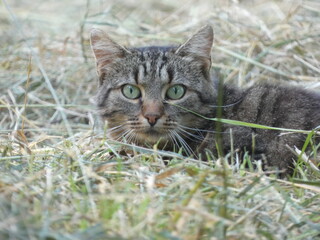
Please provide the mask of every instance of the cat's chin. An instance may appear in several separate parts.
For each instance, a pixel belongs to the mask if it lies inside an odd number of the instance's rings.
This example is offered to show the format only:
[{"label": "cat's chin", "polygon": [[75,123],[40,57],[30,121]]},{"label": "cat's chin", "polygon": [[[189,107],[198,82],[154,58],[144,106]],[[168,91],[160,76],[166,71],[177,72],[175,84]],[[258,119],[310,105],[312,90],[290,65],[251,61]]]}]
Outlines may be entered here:
[{"label": "cat's chin", "polygon": [[157,144],[162,145],[167,143],[170,139],[167,133],[162,133],[153,129],[149,129],[143,132],[136,133],[136,140],[139,145],[153,145]]}]

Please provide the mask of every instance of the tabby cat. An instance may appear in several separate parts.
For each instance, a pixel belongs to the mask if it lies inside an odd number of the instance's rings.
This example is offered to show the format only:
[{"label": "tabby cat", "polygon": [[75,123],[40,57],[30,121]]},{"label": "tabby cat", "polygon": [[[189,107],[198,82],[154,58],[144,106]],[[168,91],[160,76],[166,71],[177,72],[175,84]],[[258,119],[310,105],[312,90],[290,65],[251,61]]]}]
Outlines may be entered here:
[{"label": "tabby cat", "polygon": [[[95,99],[97,105],[103,118],[107,121],[109,134],[112,139],[121,140],[138,145],[152,147],[155,143],[160,148],[171,151],[181,149],[187,154],[203,155],[208,150],[217,155],[216,142],[216,122],[207,119],[216,117],[218,108],[218,93],[222,93],[221,118],[230,119],[276,127],[295,129],[311,130],[320,125],[320,93],[305,90],[297,87],[266,84],[258,84],[247,89],[241,89],[228,85],[223,85],[220,89],[217,82],[211,73],[211,49],[213,42],[213,31],[211,26],[205,26],[184,43],[176,47],[167,46],[163,47],[154,46],[138,48],[126,48],[115,43],[107,34],[100,30],[94,28],[91,33],[91,44],[96,60],[99,79],[99,87]],[[221,131],[221,145],[225,154],[232,148],[241,152],[246,151],[254,155],[256,159],[263,159],[267,161],[267,165],[290,172],[293,162],[294,154],[291,149],[295,146],[301,149],[306,139],[306,135],[299,133],[284,134],[278,131],[223,124]]]}]

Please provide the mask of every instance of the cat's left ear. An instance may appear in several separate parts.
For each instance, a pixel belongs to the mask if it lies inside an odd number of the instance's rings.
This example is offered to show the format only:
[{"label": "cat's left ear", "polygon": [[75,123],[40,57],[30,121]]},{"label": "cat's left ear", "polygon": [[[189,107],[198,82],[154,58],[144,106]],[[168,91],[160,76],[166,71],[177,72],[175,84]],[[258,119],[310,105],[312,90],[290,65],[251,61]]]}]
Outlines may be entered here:
[{"label": "cat's left ear", "polygon": [[195,57],[193,58],[203,61],[209,68],[211,64],[211,50],[213,42],[214,36],[212,27],[208,25],[207,25],[203,27],[197,32],[189,39],[176,50],[176,54],[177,54],[184,57]]}]

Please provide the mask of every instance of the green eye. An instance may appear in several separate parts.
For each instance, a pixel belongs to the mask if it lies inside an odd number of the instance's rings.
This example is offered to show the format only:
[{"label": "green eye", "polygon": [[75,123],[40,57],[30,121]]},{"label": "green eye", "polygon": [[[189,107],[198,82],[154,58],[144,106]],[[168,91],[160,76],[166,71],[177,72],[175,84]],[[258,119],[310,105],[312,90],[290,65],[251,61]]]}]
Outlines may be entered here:
[{"label": "green eye", "polygon": [[129,84],[122,86],[122,92],[125,97],[129,99],[136,99],[140,97],[141,96],[141,92],[139,88],[133,85]]},{"label": "green eye", "polygon": [[166,94],[167,98],[171,99],[172,100],[176,100],[180,99],[184,96],[185,92],[185,87],[181,85],[175,85],[171,87],[167,90]]}]

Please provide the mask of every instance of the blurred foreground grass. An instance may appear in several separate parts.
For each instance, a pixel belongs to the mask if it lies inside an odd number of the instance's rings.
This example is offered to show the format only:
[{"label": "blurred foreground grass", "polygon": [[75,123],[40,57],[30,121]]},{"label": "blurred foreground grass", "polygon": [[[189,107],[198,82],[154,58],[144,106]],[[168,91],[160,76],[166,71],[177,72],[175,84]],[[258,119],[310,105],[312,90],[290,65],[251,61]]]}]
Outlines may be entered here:
[{"label": "blurred foreground grass", "polygon": [[[210,24],[214,27],[216,40],[213,50],[213,66],[226,81],[241,86],[248,86],[257,81],[282,81],[312,89],[320,89],[320,2],[316,0],[304,1],[266,1],[260,0],[226,1],[192,0],[180,2],[147,0],[138,2],[130,0],[93,1],[32,1],[14,0],[0,3],[0,186],[0,239],[184,239],[320,239],[320,192],[319,173],[306,166],[298,167],[299,179],[280,180],[259,170],[245,170],[241,164],[230,166],[223,161],[206,163],[184,158],[177,154],[127,146],[105,139],[103,132],[93,126],[96,118],[90,99],[96,90],[97,80],[88,40],[89,28],[96,27],[104,29],[117,41],[128,46],[140,46],[148,44],[177,44],[204,24]],[[172,158],[168,165],[163,164],[168,158]]]}]

